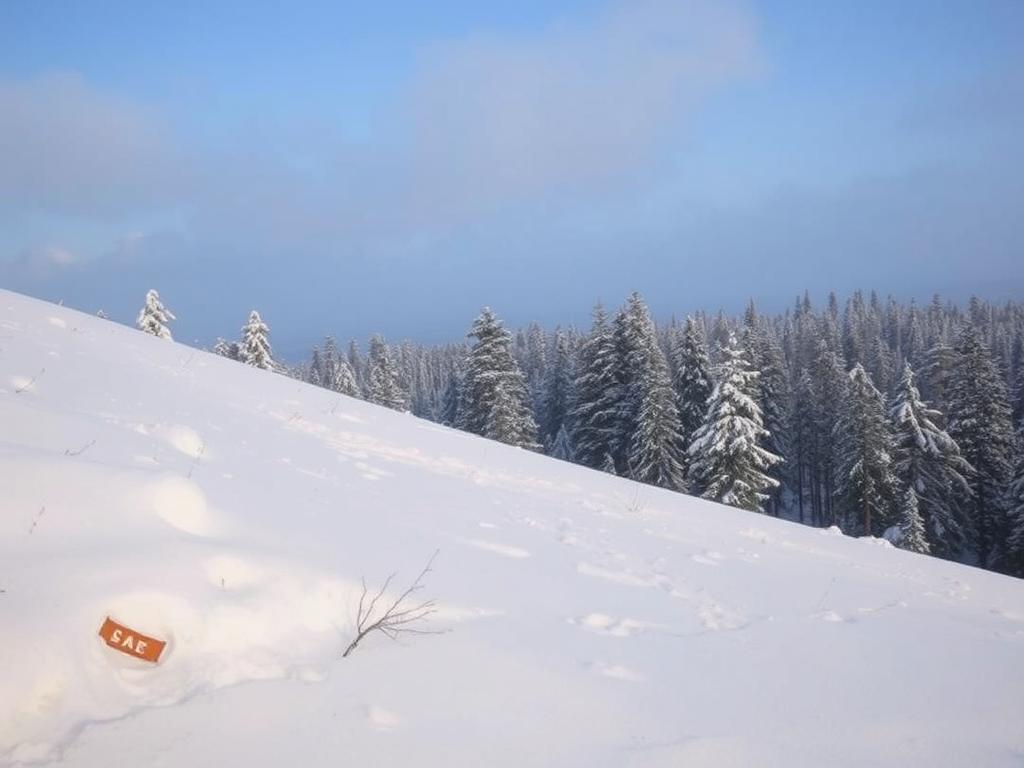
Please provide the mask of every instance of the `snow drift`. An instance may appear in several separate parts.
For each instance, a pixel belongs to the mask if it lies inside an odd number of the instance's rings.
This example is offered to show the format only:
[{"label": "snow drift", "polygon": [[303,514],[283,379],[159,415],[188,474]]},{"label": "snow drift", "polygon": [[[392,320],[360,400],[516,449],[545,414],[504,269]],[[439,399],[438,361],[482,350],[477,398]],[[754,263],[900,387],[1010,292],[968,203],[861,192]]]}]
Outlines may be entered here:
[{"label": "snow drift", "polygon": [[[881,541],[850,539],[654,489],[446,429],[56,306],[0,291],[0,764],[255,766],[419,765],[434,766],[1020,765],[1024,750],[1024,582],[896,550]],[[374,588],[396,570],[396,590],[410,582],[435,550],[440,550],[424,592],[440,603],[427,628],[445,633],[403,638],[369,637],[344,661],[363,578]],[[97,634],[106,615],[169,643],[157,666],[112,651]]]}]

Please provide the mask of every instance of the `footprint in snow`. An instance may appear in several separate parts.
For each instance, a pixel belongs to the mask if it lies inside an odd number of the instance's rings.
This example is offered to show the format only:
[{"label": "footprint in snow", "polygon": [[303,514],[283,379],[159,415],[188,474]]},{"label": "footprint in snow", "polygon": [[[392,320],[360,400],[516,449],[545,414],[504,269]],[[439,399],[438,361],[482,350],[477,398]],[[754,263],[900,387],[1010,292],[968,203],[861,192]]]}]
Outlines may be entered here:
[{"label": "footprint in snow", "polygon": [[845,618],[833,610],[827,610],[812,614],[811,617],[829,623],[851,623],[855,621],[854,619],[849,619]]},{"label": "footprint in snow", "polygon": [[610,664],[603,662],[596,662],[590,665],[591,669],[600,675],[614,679],[631,682],[640,682],[645,680],[644,676],[637,672],[623,665],[617,664]]},{"label": "footprint in snow", "polygon": [[724,557],[721,553],[711,550],[704,550],[703,553],[694,554],[690,557],[693,561],[704,565],[717,566]]},{"label": "footprint in snow", "polygon": [[750,623],[745,616],[707,598],[697,609],[697,616],[704,628],[713,631],[728,631],[742,629]]},{"label": "footprint in snow", "polygon": [[393,730],[400,724],[401,720],[396,714],[378,705],[372,705],[367,709],[366,718],[371,727],[378,731],[389,731]]},{"label": "footprint in snow", "polygon": [[482,550],[502,555],[509,558],[520,559],[529,558],[530,554],[527,550],[520,548],[489,541],[477,539],[471,539],[464,541],[469,545]]},{"label": "footprint in snow", "polygon": [[215,518],[208,507],[206,496],[197,484],[187,479],[175,476],[168,476],[154,483],[149,489],[148,494],[151,507],[158,517],[173,528],[198,536],[209,536],[216,532],[217,527]]},{"label": "footprint in snow", "polygon": [[649,629],[664,628],[657,624],[630,618],[617,619],[602,613],[592,613],[582,617],[568,619],[569,623],[580,627],[585,630],[597,634],[615,637],[629,637]]},{"label": "footprint in snow", "polygon": [[577,572],[582,575],[588,576],[623,585],[641,587],[652,587],[659,585],[659,579],[641,575],[628,571],[617,571],[608,569],[586,562],[579,562],[577,566]]},{"label": "footprint in snow", "polygon": [[383,477],[388,477],[393,476],[393,473],[377,468],[360,461],[353,464],[360,472],[363,478],[369,480],[377,480]]}]

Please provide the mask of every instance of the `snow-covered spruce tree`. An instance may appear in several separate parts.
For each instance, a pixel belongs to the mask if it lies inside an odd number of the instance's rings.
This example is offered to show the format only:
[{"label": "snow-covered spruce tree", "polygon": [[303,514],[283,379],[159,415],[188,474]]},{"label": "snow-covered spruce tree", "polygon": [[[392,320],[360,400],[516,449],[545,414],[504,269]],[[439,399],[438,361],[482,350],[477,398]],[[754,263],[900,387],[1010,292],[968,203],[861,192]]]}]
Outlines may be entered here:
[{"label": "snow-covered spruce tree", "polygon": [[572,400],[569,412],[570,433],[577,463],[596,469],[614,472],[613,447],[617,424],[616,410],[619,398],[619,386],[616,376],[616,359],[614,338],[603,308],[599,305],[594,308],[592,329],[582,344],[577,358]]},{"label": "snow-covered spruce tree", "polygon": [[[693,437],[704,422],[713,385],[707,348],[700,326],[693,317],[687,317],[682,334],[676,334],[671,351],[673,378],[672,382],[679,415],[679,430],[681,442],[685,449],[692,441]],[[688,470],[689,456],[683,451],[683,461]]]},{"label": "snow-covered spruce tree", "polygon": [[452,372],[449,376],[444,391],[439,418],[440,423],[446,426],[454,427],[458,421],[458,411],[460,396],[461,380],[457,372]]},{"label": "snow-covered spruce tree", "polygon": [[634,292],[616,317],[613,332],[616,355],[616,378],[621,396],[616,409],[616,432],[612,455],[616,464],[617,473],[638,481],[675,490],[685,490],[686,482],[682,443],[679,431],[678,414],[667,361],[658,343],[654,326],[647,307],[638,293]]},{"label": "snow-covered spruce tree", "polygon": [[325,381],[323,360],[318,348],[314,346],[312,351],[311,358],[306,374],[306,382],[321,387],[325,386],[324,381]]},{"label": "snow-covered spruce tree", "polygon": [[154,289],[150,289],[146,294],[144,307],[140,310],[137,319],[137,327],[145,333],[167,340],[172,340],[172,335],[168,326],[170,321],[176,319],[175,315],[168,310],[161,302],[158,292]]},{"label": "snow-covered spruce tree", "polygon": [[816,441],[817,433],[815,415],[816,394],[811,376],[807,368],[803,368],[795,384],[790,415],[789,434],[791,435],[790,452],[787,459],[791,467],[791,482],[796,498],[798,519],[800,523],[810,522],[806,519],[805,504],[813,497],[816,484],[816,457],[819,451]]},{"label": "snow-covered spruce tree", "polygon": [[[742,343],[754,368],[759,371],[755,397],[762,412],[762,418],[766,433],[760,444],[771,453],[783,457],[788,455],[788,439],[790,396],[789,378],[781,350],[772,328],[768,327],[757,315],[752,302],[748,308]],[[774,465],[767,473],[779,483],[770,493],[764,507],[767,514],[779,516],[782,499],[783,485],[788,479],[789,469],[783,460]]]},{"label": "snow-covered spruce tree", "polygon": [[892,436],[887,422],[883,397],[874,385],[865,368],[859,363],[850,370],[848,392],[832,437],[837,449],[837,493],[842,530],[852,534],[880,536],[895,520],[896,482],[891,465]]},{"label": "snow-covered spruce tree", "polygon": [[897,512],[897,522],[900,534],[898,547],[915,553],[930,554],[930,547],[926,537],[924,522],[918,507],[918,497],[912,488],[908,487],[903,490],[899,497]]},{"label": "snow-covered spruce tree", "polygon": [[560,329],[556,329],[552,357],[547,363],[540,421],[545,444],[550,448],[553,444],[566,419],[572,392],[572,362],[567,337]]},{"label": "snow-covered spruce tree", "polygon": [[538,451],[537,427],[530,409],[530,399],[523,375],[511,352],[511,336],[489,308],[485,307],[474,323],[468,336],[476,340],[468,355],[461,390],[457,425],[460,429],[484,436],[494,435],[498,439],[508,444]]},{"label": "snow-covered spruce tree", "polygon": [[242,337],[239,348],[240,360],[248,365],[265,370],[274,370],[276,366],[272,356],[271,347],[269,341],[269,329],[256,310],[252,310],[248,320],[242,330]]},{"label": "snow-covered spruce tree", "polygon": [[756,389],[758,376],[734,334],[730,334],[725,345],[721,350],[715,385],[711,395],[705,420],[695,435],[688,449],[690,461],[689,476],[690,490],[705,498],[759,513],[769,491],[778,483],[766,473],[782,459],[766,450],[759,444],[766,435],[759,406],[752,394]]},{"label": "snow-covered spruce tree", "polygon": [[402,412],[408,410],[408,394],[402,387],[397,366],[393,363],[388,345],[378,334],[371,338],[367,367],[365,399],[369,402]]},{"label": "snow-covered spruce tree", "polygon": [[332,336],[327,336],[324,341],[323,351],[321,355],[321,374],[322,386],[329,389],[335,389],[336,380],[338,375],[338,366],[341,361],[341,357],[336,342]]},{"label": "snow-covered spruce tree", "polygon": [[[1015,372],[1011,375],[1011,401],[1012,423],[1019,426],[1024,424],[1024,350],[1015,350],[1020,357],[1012,363],[1011,370]],[[1024,450],[1024,445],[1021,445],[1019,450]]]},{"label": "snow-covered spruce tree", "polygon": [[637,426],[631,437],[629,449],[629,476],[637,481],[673,490],[686,491],[686,469],[683,462],[683,450],[678,428],[678,415],[672,390],[667,365],[662,362],[653,366],[650,372],[651,378],[642,391],[639,411],[637,415]]},{"label": "snow-covered spruce tree", "polygon": [[331,389],[340,394],[356,398],[360,398],[360,391],[353,371],[347,360],[340,357],[336,359],[336,365],[333,371],[333,379],[331,383]]},{"label": "snow-covered spruce tree", "polygon": [[816,354],[811,372],[816,399],[814,405],[815,433],[814,443],[817,449],[814,459],[814,485],[812,497],[812,516],[816,525],[835,525],[838,521],[835,507],[837,499],[839,480],[837,476],[839,462],[836,455],[837,445],[833,438],[833,431],[841,416],[843,404],[847,396],[849,378],[843,371],[837,352],[822,338],[817,341]]},{"label": "snow-covered spruce tree", "polygon": [[1019,422],[1016,436],[1017,452],[1013,473],[1008,489],[1004,505],[1006,512],[1008,534],[1005,556],[1001,565],[1006,572],[1024,578],[1024,418]]},{"label": "snow-covered spruce tree", "polygon": [[975,470],[969,479],[974,495],[972,522],[977,534],[977,550],[979,563],[986,567],[997,564],[1008,533],[1005,526],[1004,503],[1012,469],[1014,442],[1005,381],[992,360],[977,331],[971,324],[963,328],[956,345],[956,361],[950,382],[950,416],[949,433],[959,446],[965,458]]},{"label": "snow-covered spruce tree", "polygon": [[968,518],[971,490],[968,480],[972,469],[949,434],[938,426],[943,420],[942,415],[922,401],[915,383],[915,375],[909,363],[905,364],[889,409],[889,416],[893,434],[893,471],[907,493],[913,494],[924,523],[929,550],[942,557],[954,558],[960,555],[970,540],[968,533],[970,523]]},{"label": "snow-covered spruce tree", "polygon": [[499,378],[494,382],[494,403],[487,416],[487,421],[483,437],[512,445],[516,445],[519,438],[519,427],[516,401],[509,394],[506,388],[506,382]]},{"label": "snow-covered spruce tree", "polygon": [[215,354],[236,361],[239,359],[240,349],[238,342],[230,342],[222,338],[218,338],[212,350]]},{"label": "snow-covered spruce tree", "polygon": [[[921,372],[920,381],[920,390],[925,400],[944,415],[949,414],[951,381],[954,367],[956,354],[954,348],[940,339],[927,349],[924,355],[924,366]],[[948,425],[940,423],[944,427]]]},{"label": "snow-covered spruce tree", "polygon": [[575,453],[565,424],[563,423],[556,436],[550,450],[550,455],[555,458],[570,462],[575,461]]},{"label": "snow-covered spruce tree", "polygon": [[358,343],[353,338],[349,343],[347,355],[347,359],[355,377],[358,386],[361,392],[365,387],[365,381],[366,377],[365,362],[360,352]]}]

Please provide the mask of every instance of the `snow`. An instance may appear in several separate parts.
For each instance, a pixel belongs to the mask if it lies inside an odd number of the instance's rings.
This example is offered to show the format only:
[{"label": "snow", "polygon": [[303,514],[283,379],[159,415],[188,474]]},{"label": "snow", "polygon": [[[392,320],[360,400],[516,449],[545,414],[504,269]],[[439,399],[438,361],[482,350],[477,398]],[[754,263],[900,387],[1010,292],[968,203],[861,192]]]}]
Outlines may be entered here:
[{"label": "snow", "polygon": [[[1024,749],[1024,581],[768,518],[634,483],[450,430],[60,307],[0,292],[0,764],[219,766],[342,765],[634,766],[1019,765]],[[443,632],[393,641],[372,635],[344,660],[363,579],[374,589],[396,570],[395,591],[411,583],[435,550],[440,550],[422,594],[440,603],[426,628]],[[97,633],[107,616],[169,644],[156,666],[107,648]]]}]

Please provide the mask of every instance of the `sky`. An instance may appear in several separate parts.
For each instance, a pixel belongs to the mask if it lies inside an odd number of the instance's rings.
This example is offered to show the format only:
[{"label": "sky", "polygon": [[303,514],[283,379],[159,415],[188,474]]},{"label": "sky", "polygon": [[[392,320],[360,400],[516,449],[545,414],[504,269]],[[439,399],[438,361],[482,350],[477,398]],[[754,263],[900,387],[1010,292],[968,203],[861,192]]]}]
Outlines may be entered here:
[{"label": "sky", "polygon": [[632,289],[642,292],[660,319],[699,309],[737,311],[750,299],[767,312],[782,309],[806,289],[822,302],[829,290],[873,289],[902,298],[1021,298],[1024,285],[1024,4],[1016,0],[850,0],[694,0],[458,2],[120,2],[0,2],[0,286],[132,323],[147,289],[156,287],[176,316],[175,338],[207,344],[219,336],[234,337],[253,307],[265,317],[280,355],[296,356],[328,332],[344,339],[381,332],[390,338],[435,342],[460,339],[481,307],[489,304],[508,324],[586,325],[594,301],[617,307]]}]

